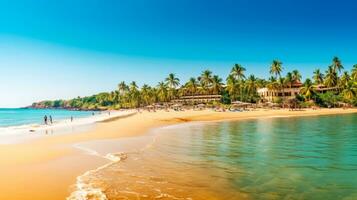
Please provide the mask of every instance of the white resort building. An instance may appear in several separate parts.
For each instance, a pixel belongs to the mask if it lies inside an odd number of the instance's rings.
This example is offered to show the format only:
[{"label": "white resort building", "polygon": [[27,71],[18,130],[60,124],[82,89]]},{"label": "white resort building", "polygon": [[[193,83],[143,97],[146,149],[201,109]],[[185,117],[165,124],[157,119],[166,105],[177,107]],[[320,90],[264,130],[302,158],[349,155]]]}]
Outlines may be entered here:
[{"label": "white resort building", "polygon": [[284,101],[295,98],[298,93],[299,95],[300,91],[301,86],[302,88],[302,83],[298,82],[291,85],[291,87],[285,87],[282,89],[271,89],[264,87],[266,88],[261,88],[257,91],[261,98],[263,102],[274,102],[280,99],[283,101]]}]

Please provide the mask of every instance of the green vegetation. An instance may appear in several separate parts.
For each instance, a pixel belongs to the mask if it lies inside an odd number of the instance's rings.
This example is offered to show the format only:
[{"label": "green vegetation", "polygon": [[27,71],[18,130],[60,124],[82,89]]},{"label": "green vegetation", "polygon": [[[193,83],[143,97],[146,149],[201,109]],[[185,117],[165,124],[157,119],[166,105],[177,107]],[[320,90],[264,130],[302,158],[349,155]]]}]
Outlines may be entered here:
[{"label": "green vegetation", "polygon": [[[69,100],[46,101],[35,103],[31,106],[39,108],[52,108],[83,109],[87,110],[104,109],[134,108],[141,107],[157,103],[165,104],[182,96],[203,95],[222,95],[221,103],[228,104],[234,101],[239,101],[255,103],[260,102],[261,98],[257,92],[258,88],[266,87],[271,90],[279,90],[284,94],[284,89],[291,88],[294,83],[300,83],[302,78],[298,70],[287,72],[286,76],[282,76],[283,68],[283,63],[278,60],[273,60],[269,71],[272,76],[267,80],[259,78],[253,75],[245,76],[246,69],[238,63],[233,66],[224,83],[222,78],[217,75],[214,75],[212,71],[208,70],[203,71],[200,76],[190,78],[186,83],[180,84],[180,80],[176,75],[172,73],[163,81],[158,83],[155,87],[144,84],[140,89],[134,80],[129,85],[124,82],[119,82],[117,90],[107,93],[102,93],[87,97],[79,97]],[[304,106],[309,106],[316,105],[324,107],[334,107],[338,106],[342,103],[357,106],[357,64],[353,66],[351,73],[345,71],[341,73],[344,68],[340,59],[336,57],[334,57],[330,66],[328,66],[324,75],[320,69],[316,69],[313,73],[312,79],[307,78],[304,82],[299,94],[294,101],[299,103]],[[283,98],[278,97],[273,100],[274,103],[283,103]],[[317,91],[318,87],[331,88],[322,92]]]}]

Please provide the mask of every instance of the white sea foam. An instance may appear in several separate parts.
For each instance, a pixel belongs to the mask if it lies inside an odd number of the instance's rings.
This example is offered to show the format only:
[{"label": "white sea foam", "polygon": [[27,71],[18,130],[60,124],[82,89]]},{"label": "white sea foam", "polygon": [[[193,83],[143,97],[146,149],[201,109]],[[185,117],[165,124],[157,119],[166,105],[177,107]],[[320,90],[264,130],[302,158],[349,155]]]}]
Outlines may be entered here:
[{"label": "white sea foam", "polygon": [[118,162],[126,159],[127,157],[128,156],[124,153],[116,153],[114,154],[110,153],[105,156],[103,157],[113,162]]},{"label": "white sea foam", "polygon": [[88,176],[96,171],[97,170],[90,170],[92,171],[88,171],[81,176],[77,177],[76,186],[76,190],[73,192],[72,192],[70,196],[65,199],[70,200],[86,200],[90,199],[97,200],[107,200],[107,198],[106,196],[100,188],[95,188],[92,184],[84,183],[86,182],[82,179],[86,176]]},{"label": "white sea foam", "polygon": [[20,125],[18,126],[0,127],[0,134],[1,140],[0,140],[2,144],[13,143],[21,142],[22,140],[30,138],[39,136],[40,135],[35,133],[52,133],[73,132],[73,128],[82,127],[86,127],[86,125],[90,125],[98,122],[102,122],[110,119],[124,117],[132,115],[137,112],[133,110],[129,110],[125,111],[113,111],[109,114],[108,112],[102,112],[102,114],[86,117],[76,118],[72,121],[69,119],[54,121],[54,123],[49,125],[32,124]]},{"label": "white sea foam", "polygon": [[[75,185],[75,191],[71,193],[67,200],[107,200],[107,197],[101,188],[93,185],[90,180],[91,177],[95,177],[95,174],[104,169],[116,163],[120,162],[128,158],[128,153],[121,152],[115,153],[108,153],[104,155],[100,154],[96,150],[86,147],[86,145],[76,144],[72,146],[78,149],[89,155],[97,156],[106,159],[110,161],[110,162],[104,165],[92,170],[90,170],[81,175],[77,177]],[[151,148],[156,141],[156,136],[152,137],[152,141],[140,149],[134,152],[140,151],[138,152],[143,151],[148,148]]]},{"label": "white sea foam", "polygon": [[102,114],[98,114],[93,116],[84,117],[76,118],[72,121],[69,119],[65,119],[56,121],[55,120],[53,124],[46,125],[34,124],[28,124],[15,126],[1,127],[0,126],[0,130],[9,130],[7,131],[16,130],[34,130],[34,131],[47,129],[54,128],[58,128],[62,127],[69,126],[83,125],[92,123],[105,121],[111,119],[111,118],[124,117],[135,113],[137,112],[132,110],[128,110],[126,111],[113,111],[109,113],[110,112],[103,112]]},{"label": "white sea foam", "polygon": [[74,192],[72,192],[70,196],[65,199],[70,200],[107,200],[107,198],[105,194],[102,190],[103,189],[93,186],[93,185],[90,181],[86,181],[85,178],[91,177],[92,175],[101,170],[116,163],[126,159],[127,158],[127,154],[123,153],[110,153],[103,156],[96,151],[92,149],[77,144],[72,147],[78,148],[77,149],[81,150],[90,155],[101,157],[109,160],[110,162],[96,169],[87,171],[82,175],[77,177],[75,187],[76,188]]},{"label": "white sea foam", "polygon": [[102,114],[86,117],[75,119],[72,121],[69,119],[65,120],[61,120],[51,125],[43,125],[39,127],[43,129],[53,128],[57,128],[69,126],[73,126],[84,125],[93,123],[100,122],[110,119],[118,117],[124,117],[132,114],[136,112],[134,111],[128,110],[130,111],[114,111],[109,114],[108,112],[103,112]]},{"label": "white sea foam", "polygon": [[74,145],[73,146],[73,147],[78,149],[84,151],[86,154],[95,156],[102,157],[98,152],[92,149],[85,147],[78,145],[80,144],[76,144]]},{"label": "white sea foam", "polygon": [[87,171],[82,175],[77,177],[76,182],[76,188],[74,192],[72,192],[70,196],[65,199],[69,200],[107,200],[107,198],[105,194],[102,190],[101,188],[96,188],[98,187],[93,186],[93,184],[87,181],[85,181],[85,178],[91,176],[97,172],[115,163],[123,160],[127,158],[127,155],[124,153],[118,153],[114,154],[108,154],[105,156],[101,156],[113,162],[107,163],[107,164],[97,168],[97,169]]}]

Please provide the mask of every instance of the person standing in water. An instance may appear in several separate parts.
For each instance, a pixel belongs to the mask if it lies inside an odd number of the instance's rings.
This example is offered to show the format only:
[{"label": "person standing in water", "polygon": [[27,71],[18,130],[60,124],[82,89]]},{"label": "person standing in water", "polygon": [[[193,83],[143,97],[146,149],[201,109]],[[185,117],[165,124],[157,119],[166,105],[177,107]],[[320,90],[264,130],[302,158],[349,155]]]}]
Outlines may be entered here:
[{"label": "person standing in water", "polygon": [[71,122],[73,122],[73,116],[71,116]]},{"label": "person standing in water", "polygon": [[51,115],[49,116],[50,124],[53,124],[52,116]]},{"label": "person standing in water", "polygon": [[48,119],[46,114],[44,117],[44,124],[47,125],[48,123]]}]

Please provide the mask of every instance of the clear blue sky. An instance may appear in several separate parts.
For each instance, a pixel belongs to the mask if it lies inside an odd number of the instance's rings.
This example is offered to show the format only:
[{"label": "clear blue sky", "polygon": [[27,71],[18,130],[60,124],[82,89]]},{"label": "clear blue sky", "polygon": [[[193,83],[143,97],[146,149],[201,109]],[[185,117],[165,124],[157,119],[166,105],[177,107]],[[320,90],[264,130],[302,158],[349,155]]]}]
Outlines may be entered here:
[{"label": "clear blue sky", "polygon": [[347,69],[357,62],[357,3],[345,0],[334,1],[312,0],[272,0],[268,1],[248,0],[222,0],[218,1],[196,0],[119,0],[110,1],[90,0],[72,0],[54,1],[48,0],[8,1],[0,0],[0,107],[10,107],[23,106],[42,99],[68,98],[87,95],[115,89],[118,82],[136,80],[139,84],[148,83],[154,85],[172,71],[183,81],[197,75],[206,68],[221,76],[225,77],[234,63],[240,63],[247,68],[247,73],[253,73],[260,77],[267,77],[269,64],[274,59],[280,59],[284,64],[285,71],[296,69],[300,70],[304,77],[310,76],[315,68],[325,69],[335,55],[340,57]]}]

